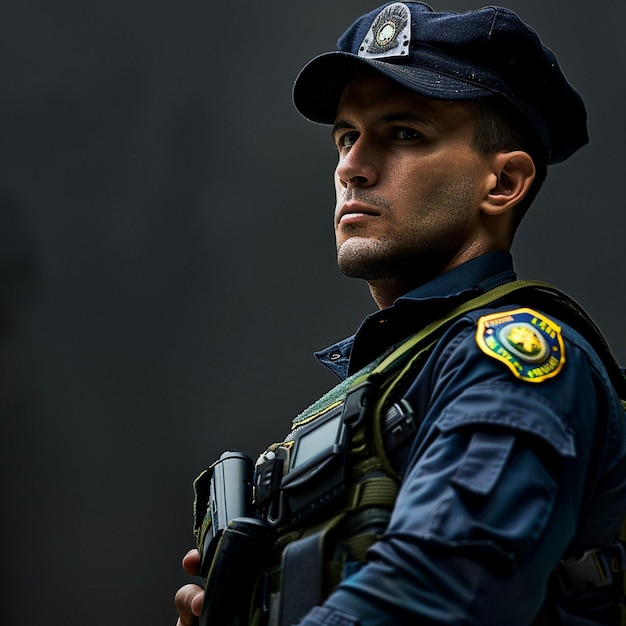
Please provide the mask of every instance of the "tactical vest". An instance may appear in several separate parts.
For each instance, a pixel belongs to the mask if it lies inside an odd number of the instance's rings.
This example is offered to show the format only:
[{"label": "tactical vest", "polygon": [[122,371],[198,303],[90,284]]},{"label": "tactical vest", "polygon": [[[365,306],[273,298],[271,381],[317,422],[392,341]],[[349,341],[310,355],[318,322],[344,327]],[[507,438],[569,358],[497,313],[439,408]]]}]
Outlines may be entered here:
[{"label": "tactical vest", "polygon": [[[393,347],[376,360],[332,389],[293,421],[292,431],[284,441],[271,445],[256,463],[254,515],[269,523],[272,532],[264,535],[270,543],[261,554],[265,562],[255,582],[250,614],[232,623],[247,623],[251,626],[281,626],[295,624],[310,608],[321,603],[344,578],[357,570],[365,562],[367,549],[378,540],[386,528],[399,490],[400,478],[391,460],[396,450],[417,431],[410,408],[400,399],[434,345],[453,323],[469,312],[491,306],[501,306],[514,298],[528,306],[544,310],[578,330],[588,341],[603,361],[620,398],[626,399],[626,381],[601,334],[588,316],[566,295],[543,283],[522,280],[504,284],[460,305],[413,336]],[[599,551],[589,551],[580,559],[562,563],[554,577],[560,590],[567,592],[623,581],[624,557],[623,543],[618,543],[622,551],[606,555]],[[211,510],[207,511],[207,475],[196,481],[195,529],[199,550],[206,549],[206,530],[211,526]],[[316,447],[321,432],[333,442],[323,458]],[[536,626],[554,623],[547,606],[535,622]],[[626,613],[624,609],[621,625],[626,626]],[[626,540],[626,522],[620,539]]]}]

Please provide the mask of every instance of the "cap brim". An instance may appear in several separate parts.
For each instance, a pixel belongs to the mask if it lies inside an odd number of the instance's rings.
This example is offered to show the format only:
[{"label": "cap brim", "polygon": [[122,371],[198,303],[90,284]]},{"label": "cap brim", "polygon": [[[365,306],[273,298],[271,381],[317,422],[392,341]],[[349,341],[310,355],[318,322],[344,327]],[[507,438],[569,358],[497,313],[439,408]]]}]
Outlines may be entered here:
[{"label": "cap brim", "polygon": [[445,100],[470,99],[491,95],[495,93],[483,87],[459,80],[424,67],[402,63],[391,63],[388,58],[384,62],[344,52],[328,52],[314,58],[302,69],[295,81],[293,92],[293,100],[297,110],[306,118],[317,123],[332,124],[335,120],[337,109],[345,86],[358,72],[369,67],[410,90],[426,97]]}]

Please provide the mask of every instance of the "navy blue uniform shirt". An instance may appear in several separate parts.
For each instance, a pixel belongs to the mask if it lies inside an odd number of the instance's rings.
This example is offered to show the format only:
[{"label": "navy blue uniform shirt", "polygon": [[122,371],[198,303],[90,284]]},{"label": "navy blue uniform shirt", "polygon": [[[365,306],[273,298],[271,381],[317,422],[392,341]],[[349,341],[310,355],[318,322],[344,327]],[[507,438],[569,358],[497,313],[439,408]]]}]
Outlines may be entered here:
[{"label": "navy blue uniform shirt", "polygon": [[[382,539],[371,548],[365,566],[342,582],[323,605],[308,613],[301,626],[465,625],[492,626],[530,625],[543,604],[550,575],[563,556],[579,556],[590,547],[608,547],[615,540],[626,505],[626,436],[623,410],[600,360],[582,335],[545,311],[536,317],[562,329],[547,340],[553,353],[556,373],[544,378],[551,366],[519,378],[503,358],[480,347],[478,338],[491,332],[485,319],[499,320],[526,305],[522,303],[473,312],[456,321],[432,350],[405,395],[417,413],[420,427],[403,460],[401,489],[389,525]],[[499,252],[479,257],[404,295],[390,307],[368,316],[354,336],[317,354],[341,379],[361,368],[399,340],[415,332],[453,306],[515,277],[509,253]],[[567,599],[560,608],[559,624],[609,624],[615,610],[604,605],[608,596],[603,592]],[[538,375],[541,382],[530,382],[531,375]]]}]

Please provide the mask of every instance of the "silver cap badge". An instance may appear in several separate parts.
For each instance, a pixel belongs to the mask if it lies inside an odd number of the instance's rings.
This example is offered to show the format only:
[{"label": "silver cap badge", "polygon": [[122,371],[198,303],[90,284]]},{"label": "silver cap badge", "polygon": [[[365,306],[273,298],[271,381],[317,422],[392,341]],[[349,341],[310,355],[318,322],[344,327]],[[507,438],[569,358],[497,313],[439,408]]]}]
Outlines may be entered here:
[{"label": "silver cap badge", "polygon": [[369,58],[397,57],[408,56],[411,37],[411,17],[410,10],[404,3],[395,3],[385,7],[375,18],[359,49],[358,56]]}]

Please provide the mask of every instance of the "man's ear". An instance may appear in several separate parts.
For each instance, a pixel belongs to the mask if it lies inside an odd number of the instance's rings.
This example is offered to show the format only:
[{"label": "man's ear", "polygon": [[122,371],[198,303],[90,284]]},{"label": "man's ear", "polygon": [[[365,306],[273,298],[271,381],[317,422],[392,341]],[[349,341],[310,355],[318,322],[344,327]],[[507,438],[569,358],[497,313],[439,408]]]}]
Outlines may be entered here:
[{"label": "man's ear", "polygon": [[500,152],[494,155],[492,163],[493,167],[487,191],[481,205],[481,210],[488,215],[500,215],[517,204],[525,197],[535,177],[536,169],[533,161],[529,154],[523,151],[513,151],[511,152]]}]

